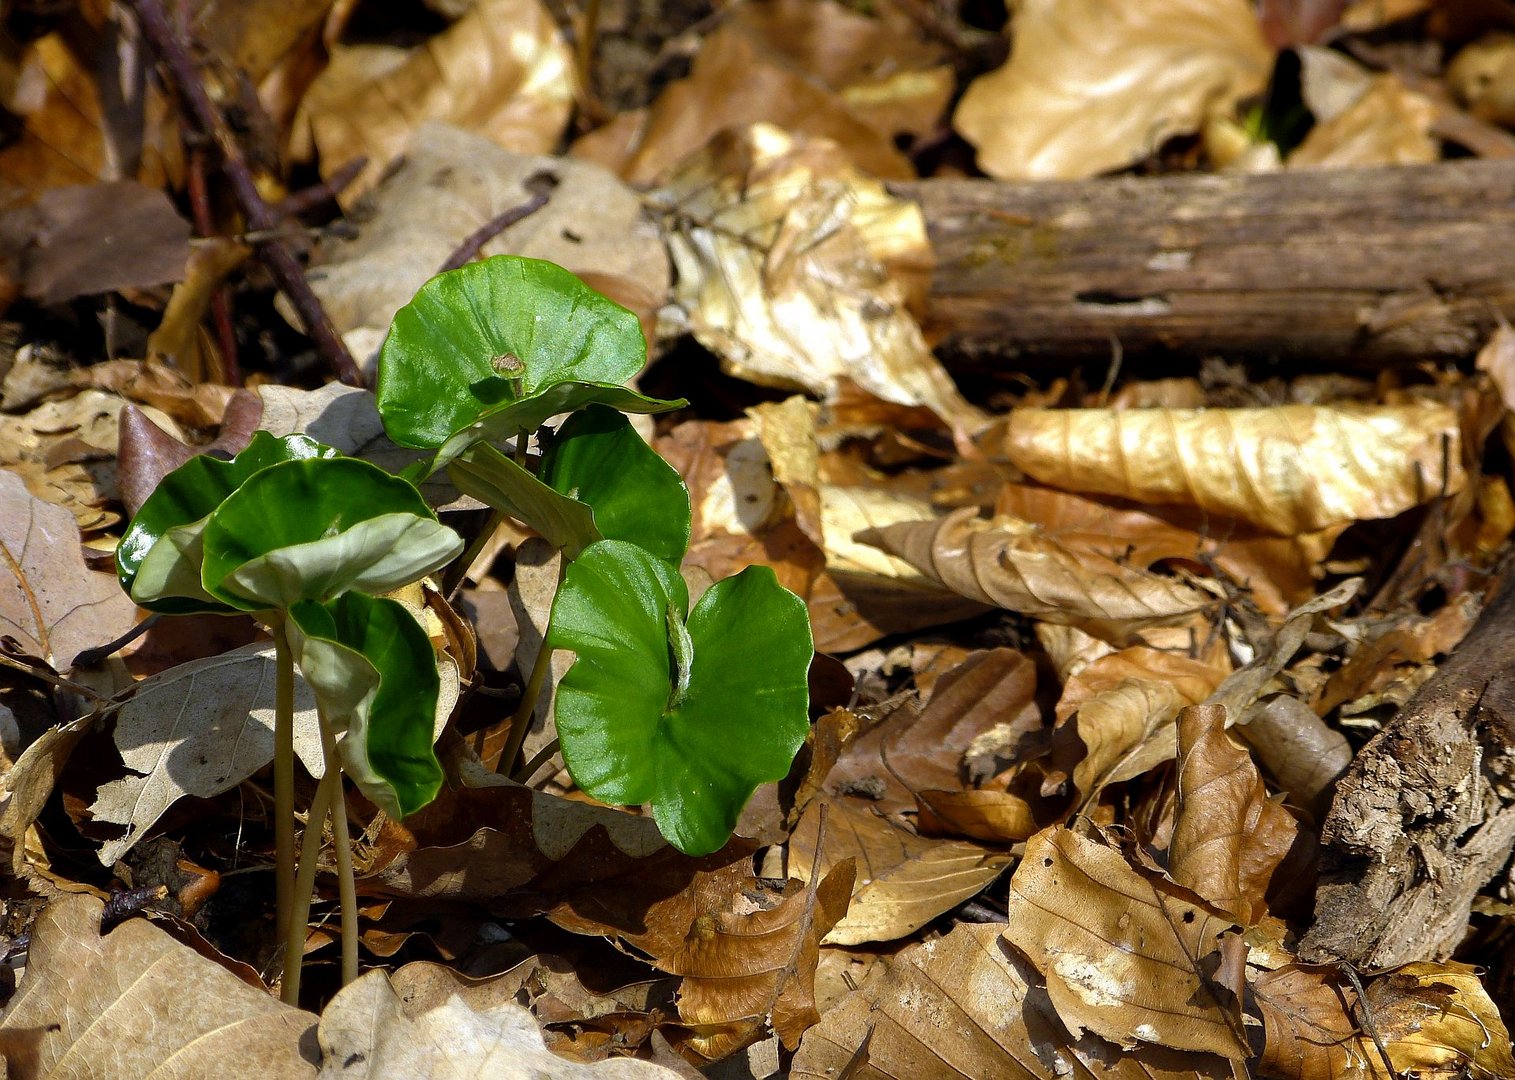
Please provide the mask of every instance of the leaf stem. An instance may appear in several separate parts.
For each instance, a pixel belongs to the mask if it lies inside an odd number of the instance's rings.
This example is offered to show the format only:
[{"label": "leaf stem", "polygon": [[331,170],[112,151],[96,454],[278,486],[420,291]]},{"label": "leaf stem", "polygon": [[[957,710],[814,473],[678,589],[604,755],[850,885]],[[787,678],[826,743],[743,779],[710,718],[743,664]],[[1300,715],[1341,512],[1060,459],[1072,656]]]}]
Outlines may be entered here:
[{"label": "leaf stem", "polygon": [[524,742],[550,663],[550,651],[544,635],[517,709],[511,718],[509,738],[497,764],[496,771],[502,775],[510,776],[515,761]]},{"label": "leaf stem", "polygon": [[479,556],[505,518],[505,514],[496,508],[492,510],[481,528],[471,539],[462,554],[449,565],[442,578],[442,593],[450,601],[463,584],[473,563]]},{"label": "leaf stem", "polygon": [[319,723],[326,776],[336,776],[330,813],[337,871],[341,928],[342,986],[356,980],[358,973],[358,914],[350,838],[345,799],[341,787],[341,766],[334,735],[325,717],[321,715]]},{"label": "leaf stem", "polygon": [[[277,679],[274,733],[274,826],[276,845],[276,924],[278,937],[285,941],[303,929],[292,924],[295,893],[294,741],[293,736],[294,706],[294,662],[285,624],[281,621],[273,630]],[[297,1004],[291,997],[291,971],[286,967],[281,998],[288,1004]],[[298,959],[293,978],[293,991],[298,994]],[[286,963],[290,951],[286,947]]]},{"label": "leaf stem", "polygon": [[287,1004],[298,1004],[303,962],[303,951],[324,824],[329,813],[334,794],[340,783],[340,775],[328,769],[320,783],[310,806],[301,846],[298,870],[295,882],[295,901],[291,917],[291,931],[284,936],[284,958],[283,997]]}]

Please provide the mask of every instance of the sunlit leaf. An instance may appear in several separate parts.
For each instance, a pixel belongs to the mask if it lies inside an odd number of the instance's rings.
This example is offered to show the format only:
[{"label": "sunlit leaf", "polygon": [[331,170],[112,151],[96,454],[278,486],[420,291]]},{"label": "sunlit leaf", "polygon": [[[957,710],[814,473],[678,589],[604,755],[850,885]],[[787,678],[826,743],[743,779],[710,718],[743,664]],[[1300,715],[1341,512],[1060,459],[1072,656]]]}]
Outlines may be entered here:
[{"label": "sunlit leaf", "polygon": [[577,660],[560,681],[555,712],[565,760],[577,784],[593,797],[620,804],[650,803],[661,831],[680,849],[697,855],[712,851],[726,841],[744,804],[758,784],[784,777],[809,728],[807,674],[813,652],[804,602],[778,585],[770,568],[754,567],[710,587],[686,621],[687,587],[671,565],[624,541],[606,540],[590,546],[568,568],[553,607],[548,645],[576,652]]}]

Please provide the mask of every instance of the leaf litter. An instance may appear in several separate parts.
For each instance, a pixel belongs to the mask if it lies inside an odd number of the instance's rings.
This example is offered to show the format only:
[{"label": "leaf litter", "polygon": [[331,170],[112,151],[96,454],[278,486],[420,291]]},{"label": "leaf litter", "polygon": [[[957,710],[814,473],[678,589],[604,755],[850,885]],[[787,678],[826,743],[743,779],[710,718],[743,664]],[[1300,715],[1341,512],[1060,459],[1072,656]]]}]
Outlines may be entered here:
[{"label": "leaf litter", "polygon": [[[133,17],[139,1],[7,16],[0,265],[0,845],[13,873],[3,903],[0,1044],[8,1075],[660,1076],[736,1068],[751,1076],[1510,1076],[1515,750],[1506,682],[1512,431],[1509,328],[1491,318],[1475,362],[1363,368],[1355,357],[1307,353],[1268,365],[1122,359],[1122,345],[1060,365],[965,355],[941,283],[1016,256],[988,245],[947,266],[933,241],[960,221],[922,210],[921,189],[965,176],[1125,185],[1136,216],[1148,182],[1224,183],[1282,169],[1336,177],[1464,155],[1508,157],[1515,79],[1507,27],[1472,7],[1208,1],[988,5],[914,2],[438,3],[408,14],[315,0],[203,5],[184,20],[227,138],[199,141]],[[526,531],[502,534],[456,589],[405,597],[443,658],[436,742],[447,780],[437,801],[400,822],[348,791],[367,974],[339,991],[332,973],[335,834],[320,831],[304,1010],[249,985],[275,973],[271,910],[255,884],[269,865],[270,645],[237,617],[152,625],[114,657],[97,654],[142,619],[106,572],[124,520],[190,454],[234,455],[257,428],[308,435],[396,471],[420,458],[386,438],[371,392],[328,380],[334,340],[364,362],[415,290],[458,251],[549,258],[636,313],[655,356],[638,389],[694,404],[637,428],[688,484],[694,536],[681,570],[691,595],[747,566],[765,566],[806,602],[816,642],[810,732],[789,778],[760,787],[725,846],[696,859],[669,845],[648,813],[598,804],[574,787],[543,709],[516,776],[501,758],[513,705],[540,652],[555,565]],[[232,157],[276,225],[259,231],[212,192]],[[303,337],[310,303],[268,283],[281,252],[304,277],[332,330]],[[321,776],[312,701],[303,697],[296,739],[308,781]],[[481,510],[439,477],[424,493],[454,525]],[[1413,324],[1450,300],[1432,291],[1393,316]],[[539,190],[546,206],[499,227]]]}]

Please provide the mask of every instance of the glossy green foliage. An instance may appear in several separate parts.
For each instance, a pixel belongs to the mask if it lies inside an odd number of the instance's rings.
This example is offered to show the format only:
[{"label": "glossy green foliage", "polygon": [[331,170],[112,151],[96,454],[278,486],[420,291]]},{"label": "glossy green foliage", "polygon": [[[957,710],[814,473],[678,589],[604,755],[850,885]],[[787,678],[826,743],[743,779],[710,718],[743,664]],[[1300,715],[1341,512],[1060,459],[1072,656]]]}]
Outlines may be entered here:
[{"label": "glossy green foliage", "polygon": [[[286,461],[336,457],[338,452],[300,433],[277,439],[266,431],[255,432],[248,446],[229,461],[199,454],[163,478],[133,518],[115,554],[120,583],[141,607],[172,614],[208,611],[225,613],[237,610],[206,595],[200,586],[199,533],[205,519],[248,478],[265,468]],[[153,560],[140,583],[139,577],[150,554]],[[169,537],[169,546],[154,552],[164,538]]]},{"label": "glossy green foliage", "polygon": [[419,578],[448,563],[464,546],[455,533],[439,523],[414,486],[366,462],[349,458],[285,462],[255,474],[224,500],[204,529],[202,583],[206,591],[224,603],[249,611],[287,608],[301,600],[329,600],[351,589],[381,594]]},{"label": "glossy green foliage", "polygon": [[432,747],[439,689],[435,652],[424,629],[403,603],[349,591],[329,602],[300,601],[289,608],[291,645],[302,674],[311,687],[323,716],[336,732],[345,732],[338,746],[344,772],[356,782],[367,798],[397,820],[427,805],[438,793],[444,776]]},{"label": "glossy green foliage", "polygon": [[636,315],[590,289],[571,273],[549,262],[512,256],[499,256],[435,276],[397,313],[380,352],[377,403],[389,438],[406,447],[440,450],[436,468],[457,457],[477,440],[507,438],[536,428],[548,418],[599,401],[623,411],[654,412],[681,405],[645,397],[620,385],[639,371],[646,361],[646,345]]},{"label": "glossy green foliage", "polygon": [[447,468],[456,488],[531,526],[572,560],[589,544],[604,538],[630,541],[677,566],[689,544],[691,511],[689,495],[680,475],[643,440],[623,414],[597,404],[571,416],[557,432],[543,459],[540,479],[487,443],[477,443]]},{"label": "glossy green foliage", "polygon": [[808,669],[814,652],[805,603],[780,585],[769,567],[752,567],[711,587],[687,617],[687,587],[672,565],[629,543],[609,539],[589,546],[567,569],[552,611],[548,645],[574,651],[578,658],[559,683],[555,715],[565,760],[578,786],[596,798],[620,804],[650,803],[661,832],[679,849],[692,855],[713,852],[727,840],[745,803],[759,784],[785,777],[808,729]]},{"label": "glossy green foliage", "polygon": [[565,420],[543,460],[542,480],[553,489],[592,506],[594,521],[600,537],[631,542],[677,567],[690,542],[691,504],[688,491],[679,473],[651,448],[619,411],[600,405],[592,405]]}]

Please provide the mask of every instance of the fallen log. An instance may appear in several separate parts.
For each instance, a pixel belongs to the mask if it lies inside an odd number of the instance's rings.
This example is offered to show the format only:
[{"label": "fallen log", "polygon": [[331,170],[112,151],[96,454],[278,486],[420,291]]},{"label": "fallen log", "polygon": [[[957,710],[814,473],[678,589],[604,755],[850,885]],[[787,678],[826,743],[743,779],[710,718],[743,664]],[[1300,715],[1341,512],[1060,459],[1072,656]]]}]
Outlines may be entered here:
[{"label": "fallen log", "polygon": [[1460,359],[1473,353],[1500,317],[1515,318],[1515,161],[1456,161],[1428,166],[1116,178],[1069,182],[1007,182],[943,179],[891,186],[922,205],[937,257],[928,327],[949,361],[965,369],[1109,357],[1116,344],[1126,357],[1150,354],[1315,360],[1373,368]]}]

